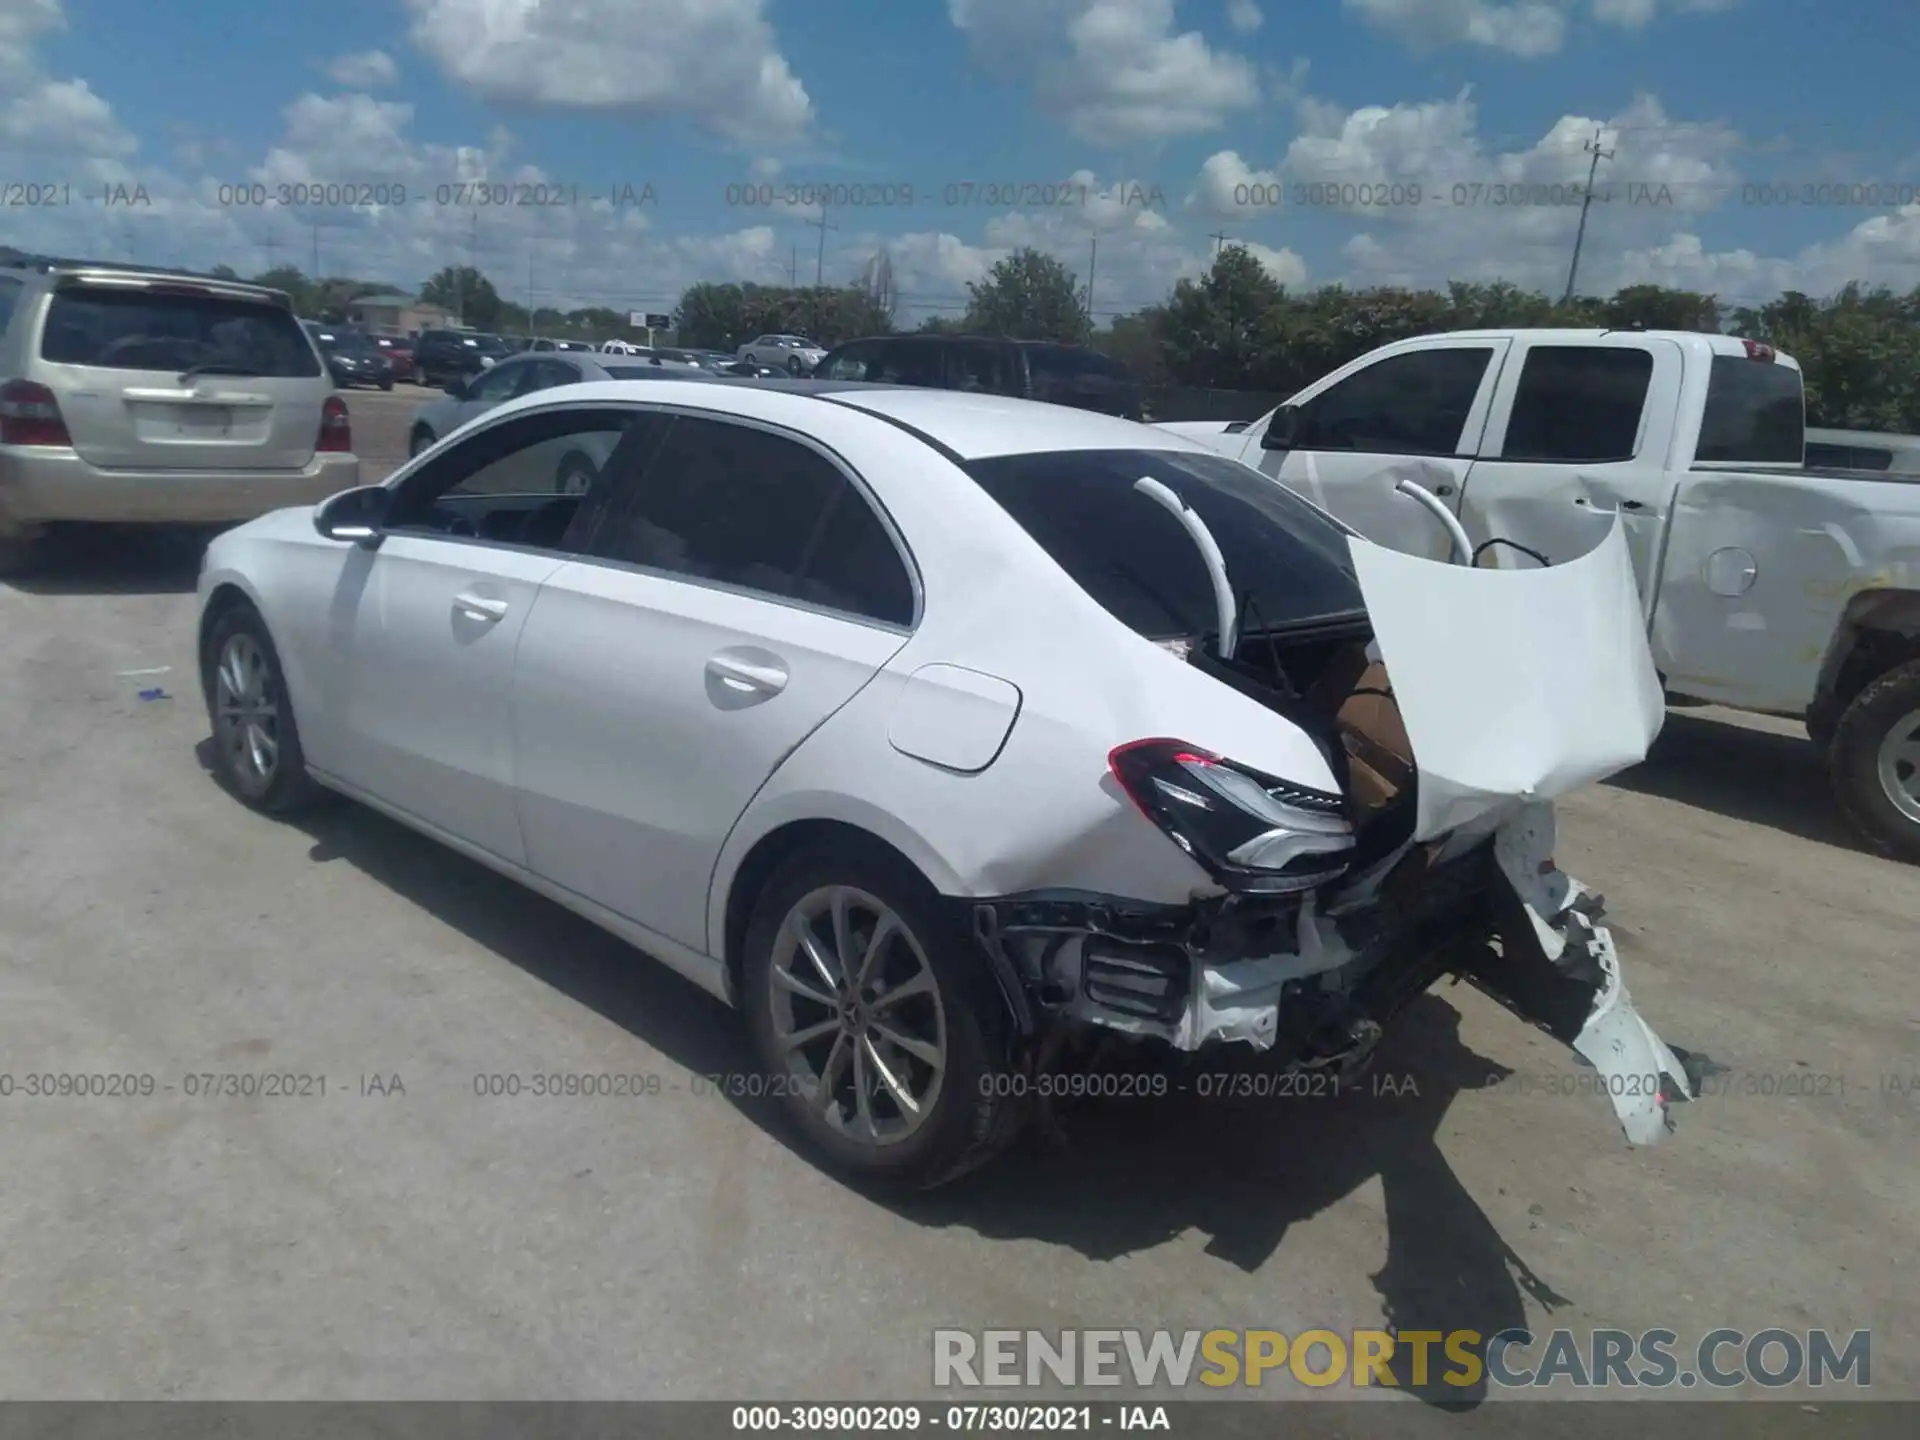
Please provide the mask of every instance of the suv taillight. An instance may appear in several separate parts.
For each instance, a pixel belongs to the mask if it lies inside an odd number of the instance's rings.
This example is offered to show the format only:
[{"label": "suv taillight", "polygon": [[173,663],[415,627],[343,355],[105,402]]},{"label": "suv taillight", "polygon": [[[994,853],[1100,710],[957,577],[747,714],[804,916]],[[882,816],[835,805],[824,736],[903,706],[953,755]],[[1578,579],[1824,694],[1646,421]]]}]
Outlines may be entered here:
[{"label": "suv taillight", "polygon": [[1748,339],[1742,341],[1747,358],[1764,363],[1772,363],[1776,358],[1777,353],[1773,347],[1764,343]]},{"label": "suv taillight", "polygon": [[1341,797],[1290,784],[1176,739],[1158,738],[1131,742],[1109,752],[1110,770],[1137,807],[1221,885],[1233,890],[1273,894],[1305,891],[1343,875],[1356,840]]},{"label": "suv taillight", "polygon": [[54,394],[47,386],[16,379],[0,387],[0,445],[71,447],[72,441]]},{"label": "suv taillight", "polygon": [[322,452],[352,452],[352,438],[349,414],[345,401],[339,395],[329,395],[324,402],[322,418],[316,449]]}]

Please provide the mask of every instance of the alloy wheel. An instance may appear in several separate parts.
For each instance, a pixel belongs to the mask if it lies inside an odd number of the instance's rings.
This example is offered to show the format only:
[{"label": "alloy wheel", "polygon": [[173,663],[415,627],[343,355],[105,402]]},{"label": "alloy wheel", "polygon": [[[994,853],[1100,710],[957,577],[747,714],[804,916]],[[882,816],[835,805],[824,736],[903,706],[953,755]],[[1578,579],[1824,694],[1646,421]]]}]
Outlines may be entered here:
[{"label": "alloy wheel", "polygon": [[280,703],[270,661],[256,637],[243,631],[229,636],[221,651],[215,675],[215,723],[218,742],[230,759],[235,777],[253,794],[268,790],[278,772],[280,753]]},{"label": "alloy wheel", "polygon": [[1877,751],[1877,771],[1879,780],[1888,801],[1909,820],[1920,824],[1920,710],[1914,710],[1890,727]]},{"label": "alloy wheel", "polygon": [[924,949],[898,914],[868,891],[837,884],[814,890],[794,904],[776,935],[768,975],[772,1028],[789,1073],[828,1126],[857,1143],[881,1148],[897,1144],[916,1133],[936,1110],[948,1065],[947,1023],[939,988]]}]

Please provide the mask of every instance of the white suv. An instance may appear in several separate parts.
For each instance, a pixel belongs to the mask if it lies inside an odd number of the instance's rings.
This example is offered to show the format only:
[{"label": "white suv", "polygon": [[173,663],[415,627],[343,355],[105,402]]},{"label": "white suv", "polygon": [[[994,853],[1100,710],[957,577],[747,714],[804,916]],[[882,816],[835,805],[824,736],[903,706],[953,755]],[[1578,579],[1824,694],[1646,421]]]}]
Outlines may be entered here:
[{"label": "white suv", "polygon": [[312,503],[359,483],[347,409],[285,294],[261,287],[163,271],[72,262],[42,262],[0,270],[0,563],[21,564],[48,524],[64,522],[213,523],[244,521],[286,506]]}]

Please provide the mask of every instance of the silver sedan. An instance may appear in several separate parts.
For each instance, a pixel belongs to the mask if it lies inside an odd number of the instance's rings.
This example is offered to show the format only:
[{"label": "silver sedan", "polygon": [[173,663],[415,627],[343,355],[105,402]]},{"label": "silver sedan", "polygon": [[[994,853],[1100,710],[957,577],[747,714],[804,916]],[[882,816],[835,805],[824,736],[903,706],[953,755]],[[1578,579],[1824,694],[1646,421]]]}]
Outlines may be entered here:
[{"label": "silver sedan", "polygon": [[664,366],[649,359],[594,352],[530,352],[508,358],[468,378],[448,381],[444,395],[419,407],[409,427],[409,455],[417,456],[470,421],[506,401],[549,388],[592,381],[662,378],[687,378],[701,374],[684,366]]}]

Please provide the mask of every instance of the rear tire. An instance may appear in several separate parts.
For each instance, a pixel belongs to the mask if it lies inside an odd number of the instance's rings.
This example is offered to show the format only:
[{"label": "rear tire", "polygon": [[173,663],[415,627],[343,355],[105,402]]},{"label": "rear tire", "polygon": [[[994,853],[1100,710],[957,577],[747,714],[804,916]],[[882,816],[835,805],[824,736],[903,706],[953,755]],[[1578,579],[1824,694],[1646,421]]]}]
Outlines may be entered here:
[{"label": "rear tire", "polygon": [[394,381],[391,379],[386,379],[379,382],[379,387],[382,392],[391,392],[394,387]]},{"label": "rear tire", "polygon": [[267,814],[287,815],[310,806],[327,793],[309,775],[280,660],[262,619],[251,605],[237,604],[216,619],[201,656],[202,684],[213,734],[215,773],[225,787],[247,806]]},{"label": "rear tire", "polygon": [[1864,688],[1844,711],[1834,728],[1828,752],[1833,785],[1840,807],[1852,825],[1884,853],[1909,862],[1920,863],[1920,659],[1889,670]]},{"label": "rear tire", "polygon": [[[984,958],[944,911],[930,885],[910,866],[876,847],[836,845],[805,849],[777,867],[758,897],[748,926],[741,969],[742,1002],[752,1046],[769,1092],[813,1155],[851,1181],[890,1188],[927,1189],[949,1182],[993,1157],[1017,1135],[1025,1107],[1010,1093],[1009,1018]],[[887,934],[861,985],[855,982],[874,934]],[[815,960],[798,940],[804,924],[813,942]],[[842,950],[852,955],[853,976],[841,970]]]}]

